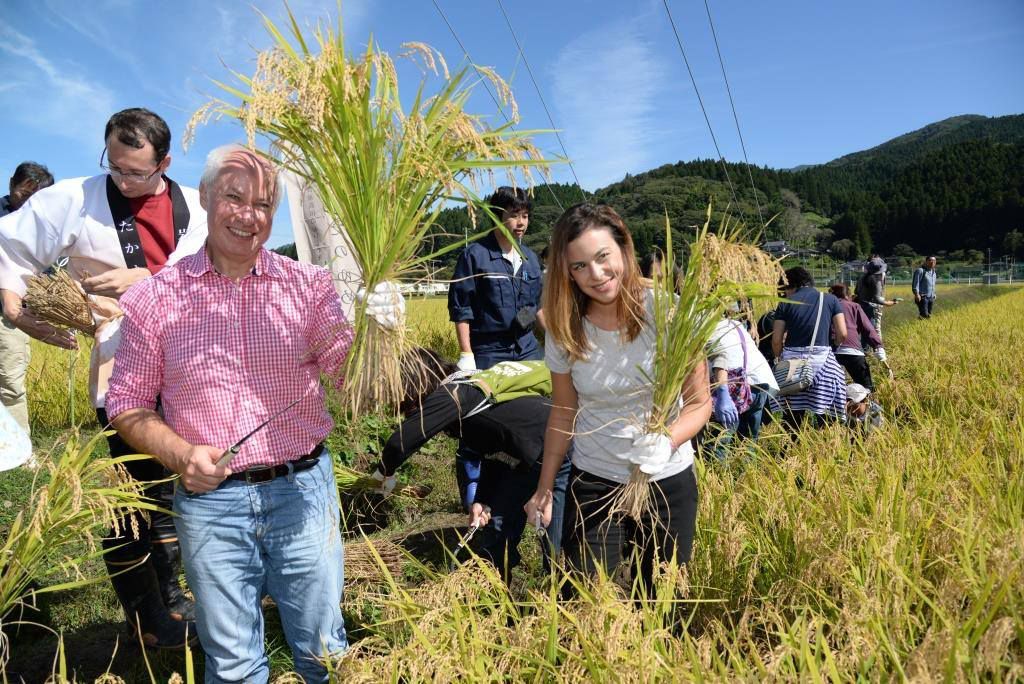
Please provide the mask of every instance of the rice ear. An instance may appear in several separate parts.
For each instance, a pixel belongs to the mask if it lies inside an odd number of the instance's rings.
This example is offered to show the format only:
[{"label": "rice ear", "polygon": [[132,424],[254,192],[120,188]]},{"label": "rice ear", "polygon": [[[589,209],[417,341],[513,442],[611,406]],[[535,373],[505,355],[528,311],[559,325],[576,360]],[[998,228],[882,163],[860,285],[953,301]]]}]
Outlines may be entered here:
[{"label": "rice ear", "polygon": [[91,336],[95,334],[96,328],[87,297],[81,288],[64,269],[57,269],[52,274],[32,276],[28,280],[26,293],[23,299],[24,303],[36,316],[57,327],[76,330]]},{"label": "rice ear", "polygon": [[[367,292],[384,282],[412,282],[425,275],[430,259],[479,236],[472,236],[425,255],[440,209],[451,201],[461,201],[471,209],[482,202],[477,189],[497,171],[504,171],[515,186],[517,173],[532,184],[534,170],[544,171],[554,160],[544,158],[525,132],[513,130],[511,124],[492,129],[482,117],[465,110],[475,84],[470,77],[471,65],[451,74],[440,52],[420,43],[406,44],[407,56],[424,68],[413,98],[400,97],[398,73],[392,58],[371,42],[362,53],[348,54],[340,23],[335,29],[321,23],[306,36],[289,10],[289,26],[283,31],[264,17],[273,47],[258,54],[255,72],[251,77],[236,74],[239,86],[217,83],[228,99],[216,99],[197,110],[189,127],[220,117],[234,118],[244,126],[251,147],[259,136],[267,138],[278,164],[307,181],[317,191],[326,213],[335,219],[359,268]],[[410,347],[405,330],[383,331],[366,318],[364,305],[354,312],[355,340],[344,369],[347,407],[355,414],[397,405],[401,395],[400,360]],[[508,86],[490,70],[480,71],[516,112]],[[436,92],[427,88],[437,82]]]}]

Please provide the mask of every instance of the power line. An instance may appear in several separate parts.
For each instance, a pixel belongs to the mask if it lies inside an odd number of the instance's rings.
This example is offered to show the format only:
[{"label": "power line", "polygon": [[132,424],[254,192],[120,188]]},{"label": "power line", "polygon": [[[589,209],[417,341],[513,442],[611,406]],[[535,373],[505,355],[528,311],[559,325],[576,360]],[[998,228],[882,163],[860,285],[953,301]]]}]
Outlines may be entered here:
[{"label": "power line", "polygon": [[[497,109],[511,129],[515,131],[515,127],[508,116],[505,112],[495,93],[491,89],[488,80],[479,70],[442,9],[436,0],[432,0],[433,4],[456,41],[470,65],[477,74],[486,91],[491,98]],[[548,183],[544,184],[558,208],[560,212],[564,212],[564,208]]]},{"label": "power line", "polygon": [[702,111],[715,148],[722,165],[722,167],[734,201],[738,206],[739,204],[732,181],[727,168],[726,163],[720,149],[708,115],[701,96],[692,70],[669,7],[667,0],[662,0],[678,46]]},{"label": "power line", "polygon": [[758,212],[760,222],[763,230],[765,227],[764,218],[754,182],[745,145],[744,139],[742,135],[740,125],[731,90],[719,45],[715,28],[707,0],[703,0],[721,68],[723,78],[728,95],[736,128],[744,158],[745,163]]},{"label": "power line", "polygon": [[545,112],[552,129],[570,169],[584,202],[588,199],[578,178],[571,160],[544,99],[541,91],[524,52],[507,14],[504,8],[501,0],[496,0],[499,8],[503,16],[525,66]]}]

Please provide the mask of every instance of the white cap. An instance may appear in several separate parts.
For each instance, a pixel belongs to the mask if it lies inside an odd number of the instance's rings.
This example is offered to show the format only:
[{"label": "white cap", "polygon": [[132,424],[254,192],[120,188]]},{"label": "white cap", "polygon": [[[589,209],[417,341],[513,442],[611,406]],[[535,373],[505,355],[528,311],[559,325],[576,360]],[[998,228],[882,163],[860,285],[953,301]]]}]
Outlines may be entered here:
[{"label": "white cap", "polygon": [[846,388],[846,392],[848,400],[855,403],[860,403],[866,399],[869,395],[870,391],[860,384],[854,383],[849,383]]}]

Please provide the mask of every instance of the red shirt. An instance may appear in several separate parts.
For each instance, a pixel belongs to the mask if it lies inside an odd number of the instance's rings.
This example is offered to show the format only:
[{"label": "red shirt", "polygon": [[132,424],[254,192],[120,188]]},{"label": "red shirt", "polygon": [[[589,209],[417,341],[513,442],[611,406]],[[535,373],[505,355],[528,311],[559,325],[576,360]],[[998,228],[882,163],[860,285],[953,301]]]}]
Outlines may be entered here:
[{"label": "red shirt", "polygon": [[125,314],[105,407],[111,419],[132,408],[154,409],[159,394],[166,423],[188,443],[218,446],[225,449],[300,396],[300,402],[247,440],[230,466],[236,472],[258,464],[276,465],[310,453],[330,432],[334,424],[326,409],[319,374],[340,379],[340,370],[352,343],[353,331],[343,312],[329,270],[295,261],[261,249],[253,272],[237,282],[216,273],[204,249],[130,288],[119,300]]},{"label": "red shirt", "polygon": [[163,268],[175,245],[172,204],[169,191],[169,183],[165,182],[164,192],[138,198],[128,198],[129,205],[135,217],[137,231],[148,269],[155,275]]}]

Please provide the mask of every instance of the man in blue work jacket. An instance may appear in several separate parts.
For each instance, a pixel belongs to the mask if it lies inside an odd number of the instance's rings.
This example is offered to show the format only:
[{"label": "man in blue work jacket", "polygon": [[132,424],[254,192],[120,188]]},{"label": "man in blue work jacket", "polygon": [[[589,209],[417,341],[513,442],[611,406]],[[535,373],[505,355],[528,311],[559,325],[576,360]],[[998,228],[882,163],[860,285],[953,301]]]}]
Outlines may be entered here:
[{"label": "man in blue work jacket", "polygon": [[[521,254],[498,228],[478,241],[467,246],[458,260],[449,292],[449,315],[455,324],[460,352],[458,367],[462,370],[486,369],[501,361],[543,359],[543,351],[532,331],[539,321],[542,284],[540,263],[536,254],[520,242],[528,227],[532,201],[523,189],[504,186],[497,189],[487,202],[514,237]],[[480,455],[461,446],[456,458],[456,476],[464,506],[469,507],[473,502],[480,471]]]}]

